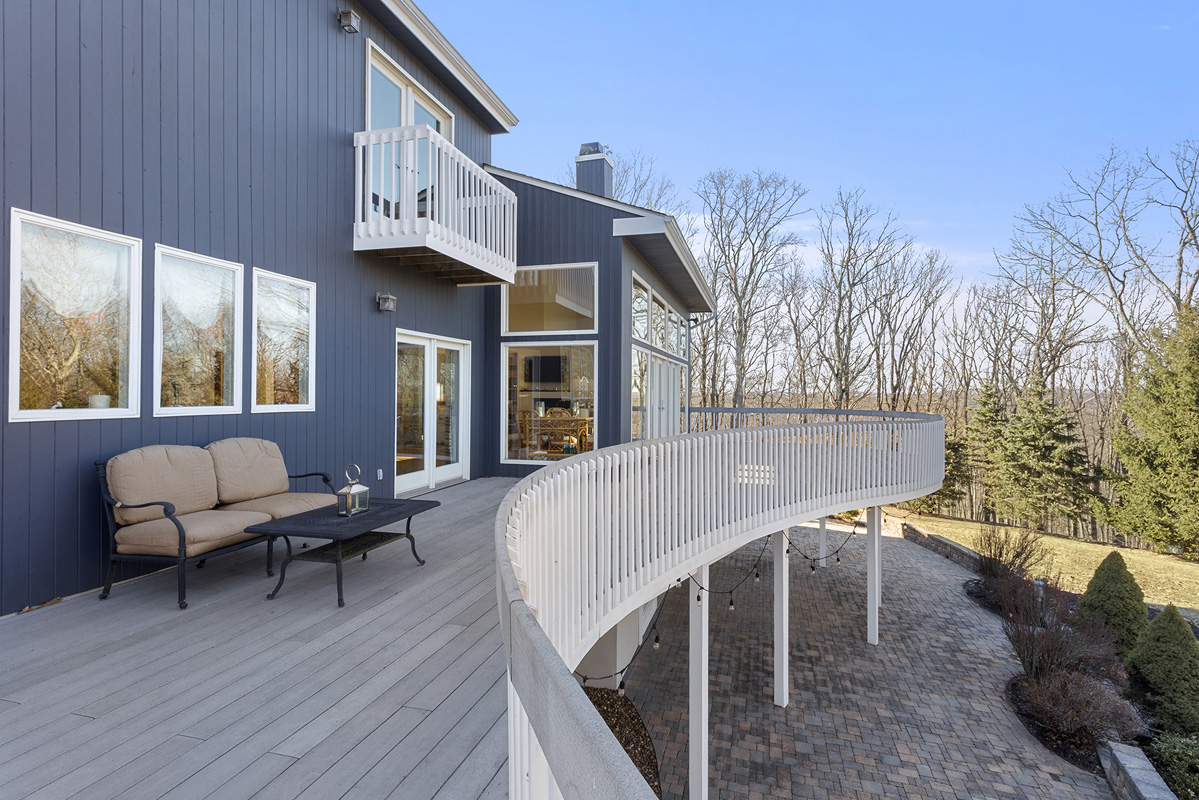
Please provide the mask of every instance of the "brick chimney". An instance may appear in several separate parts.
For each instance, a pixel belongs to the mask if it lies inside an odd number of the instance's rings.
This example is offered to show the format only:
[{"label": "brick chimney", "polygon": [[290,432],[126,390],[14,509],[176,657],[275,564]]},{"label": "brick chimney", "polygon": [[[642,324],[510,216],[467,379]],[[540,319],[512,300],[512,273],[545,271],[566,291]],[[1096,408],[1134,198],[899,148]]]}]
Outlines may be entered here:
[{"label": "brick chimney", "polygon": [[596,142],[581,144],[579,155],[576,158],[576,187],[580,190],[612,199],[614,163],[603,146]]}]

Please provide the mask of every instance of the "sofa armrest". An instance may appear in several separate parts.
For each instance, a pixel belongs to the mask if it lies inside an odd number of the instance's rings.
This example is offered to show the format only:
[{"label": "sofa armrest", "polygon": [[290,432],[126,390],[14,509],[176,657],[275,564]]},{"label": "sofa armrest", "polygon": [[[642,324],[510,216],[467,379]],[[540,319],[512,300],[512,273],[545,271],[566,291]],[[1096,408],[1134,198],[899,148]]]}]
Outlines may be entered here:
[{"label": "sofa armrest", "polygon": [[321,472],[312,472],[308,473],[293,475],[288,475],[289,479],[297,479],[309,477],[320,477],[325,485],[332,491],[332,484],[331,477],[329,474]]}]

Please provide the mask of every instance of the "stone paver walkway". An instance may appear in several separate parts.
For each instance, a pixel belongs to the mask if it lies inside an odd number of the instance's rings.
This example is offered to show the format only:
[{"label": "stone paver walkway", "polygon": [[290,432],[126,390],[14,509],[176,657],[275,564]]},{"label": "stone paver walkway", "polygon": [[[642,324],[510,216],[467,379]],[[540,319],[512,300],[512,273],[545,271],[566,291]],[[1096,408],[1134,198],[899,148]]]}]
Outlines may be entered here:
[{"label": "stone paver walkway", "polygon": [[[769,552],[761,559],[759,584],[750,578],[735,595],[736,609],[729,611],[727,596],[714,596],[711,611],[711,797],[728,799],[789,798],[1112,798],[1105,780],[1075,768],[1046,750],[1026,731],[1002,698],[1004,684],[1018,670],[996,618],[970,601],[961,589],[970,572],[908,541],[883,537],[883,603],[878,647],[865,643],[865,536],[858,535],[843,548],[842,563],[812,573],[806,561],[793,557],[791,599],[791,706],[781,710],[772,703],[772,567]],[[658,651],[646,646],[626,678],[629,696],[641,711],[659,756],[664,797],[685,798],[687,789],[687,624],[693,593],[679,587],[670,591],[658,627],[663,643]],[[743,549],[711,568],[712,588],[728,588],[750,571],[761,550],[761,543]],[[806,529],[793,539],[806,553],[815,554],[815,534]],[[829,531],[830,551],[845,535]]]}]

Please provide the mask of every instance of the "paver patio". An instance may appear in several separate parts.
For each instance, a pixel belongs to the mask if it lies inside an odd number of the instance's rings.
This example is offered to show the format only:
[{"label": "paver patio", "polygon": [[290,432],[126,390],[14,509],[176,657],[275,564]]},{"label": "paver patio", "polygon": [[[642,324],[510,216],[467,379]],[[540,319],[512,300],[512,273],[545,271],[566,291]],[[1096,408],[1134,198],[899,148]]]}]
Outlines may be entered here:
[{"label": "paver patio", "polygon": [[[960,587],[970,572],[915,544],[889,535],[883,539],[883,604],[878,647],[865,643],[865,536],[856,536],[841,553],[842,563],[811,572],[807,562],[793,557],[791,589],[791,705],[781,710],[772,703],[772,568],[769,550],[760,563],[761,582],[748,581],[734,594],[736,609],[729,611],[727,596],[713,596],[711,610],[711,785],[714,798],[962,798],[1113,798],[1106,782],[1067,763],[1043,748],[1023,727],[1001,696],[1006,681],[1019,671],[996,618],[970,601]],[[688,692],[687,635],[689,606],[696,597],[684,587],[670,591],[659,622],[661,649],[644,648],[626,679],[628,694],[641,712],[659,756],[665,798],[686,797]],[[712,567],[710,582],[714,589],[729,588],[750,571],[762,548],[760,543],[746,547]],[[807,554],[816,554],[815,533],[806,529],[792,540]],[[829,550],[843,541],[845,534],[829,531]]]}]

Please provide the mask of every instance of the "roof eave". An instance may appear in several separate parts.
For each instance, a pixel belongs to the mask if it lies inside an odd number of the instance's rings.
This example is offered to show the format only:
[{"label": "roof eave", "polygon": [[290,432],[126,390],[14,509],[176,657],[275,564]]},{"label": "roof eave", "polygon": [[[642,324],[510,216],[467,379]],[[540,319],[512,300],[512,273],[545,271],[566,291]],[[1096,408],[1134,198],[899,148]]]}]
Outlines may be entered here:
[{"label": "roof eave", "polygon": [[468,93],[492,119],[492,133],[506,133],[520,121],[446,38],[411,0],[375,0],[410,32],[413,36]]}]

